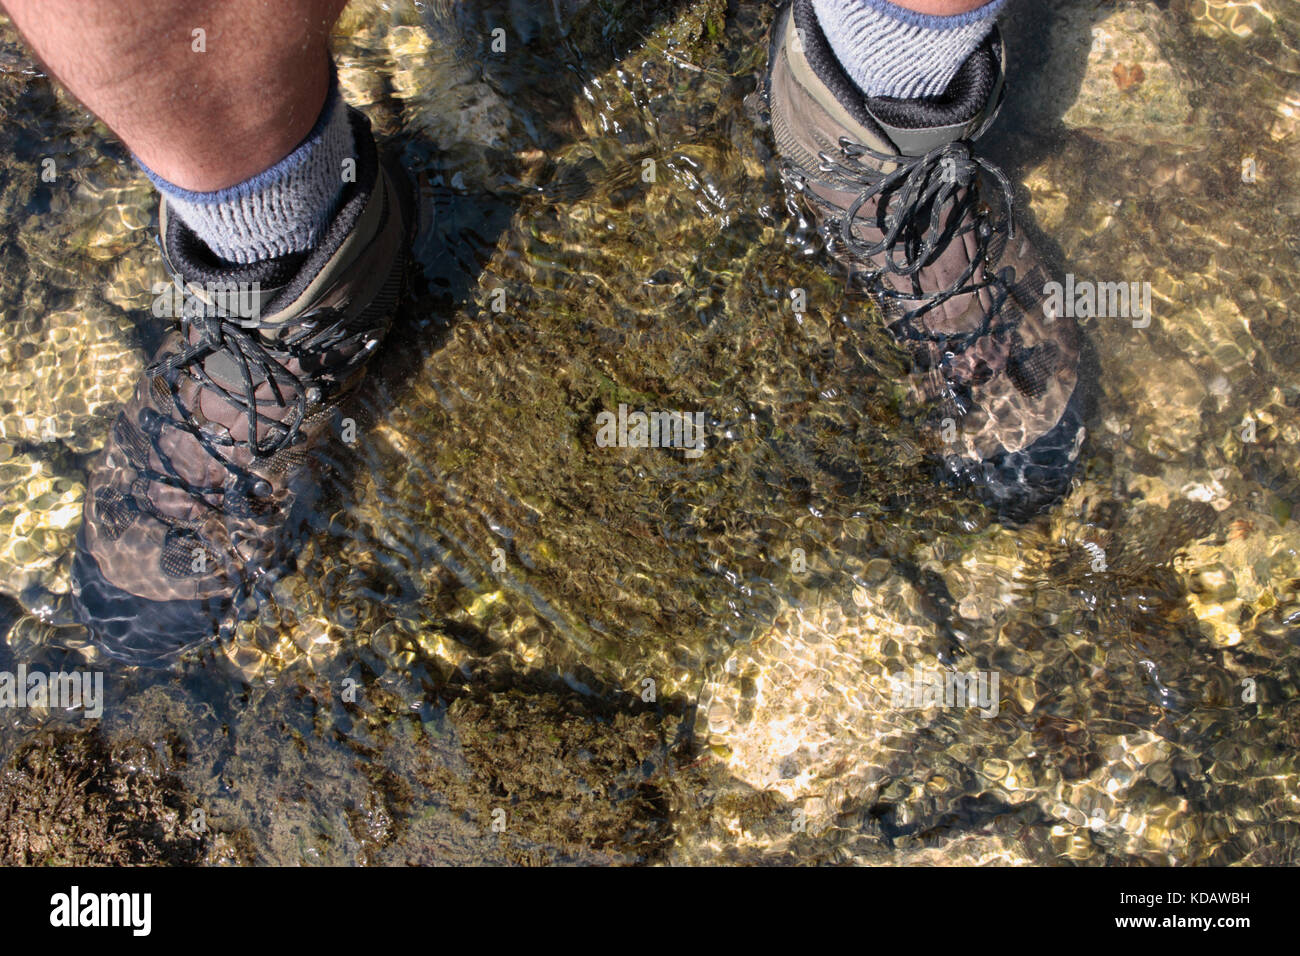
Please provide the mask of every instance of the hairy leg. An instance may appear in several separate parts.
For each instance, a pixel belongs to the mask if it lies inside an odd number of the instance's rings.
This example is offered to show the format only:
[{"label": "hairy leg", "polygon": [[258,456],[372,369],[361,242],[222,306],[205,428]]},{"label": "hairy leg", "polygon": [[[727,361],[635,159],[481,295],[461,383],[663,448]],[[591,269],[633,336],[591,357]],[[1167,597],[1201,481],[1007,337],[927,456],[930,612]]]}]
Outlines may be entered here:
[{"label": "hairy leg", "polygon": [[311,130],[325,103],[329,82],[328,34],[347,0],[0,0],[3,6],[48,70],[91,111],[100,117],[148,168],[181,188],[201,192],[225,189],[263,171],[290,153]]},{"label": "hairy leg", "polygon": [[957,15],[971,11],[987,4],[990,0],[891,0],[897,5],[921,14],[937,16],[946,16]]}]

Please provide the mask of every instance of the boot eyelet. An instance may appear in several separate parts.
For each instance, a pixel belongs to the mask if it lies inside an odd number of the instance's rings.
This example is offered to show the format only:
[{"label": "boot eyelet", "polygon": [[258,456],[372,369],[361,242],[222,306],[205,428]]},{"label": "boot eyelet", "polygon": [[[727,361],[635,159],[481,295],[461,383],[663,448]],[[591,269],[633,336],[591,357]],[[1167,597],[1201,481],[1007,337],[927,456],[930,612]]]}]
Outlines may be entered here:
[{"label": "boot eyelet", "polygon": [[138,423],[145,434],[151,437],[156,437],[161,430],[163,419],[159,413],[150,407],[146,407],[141,409],[137,417]]}]

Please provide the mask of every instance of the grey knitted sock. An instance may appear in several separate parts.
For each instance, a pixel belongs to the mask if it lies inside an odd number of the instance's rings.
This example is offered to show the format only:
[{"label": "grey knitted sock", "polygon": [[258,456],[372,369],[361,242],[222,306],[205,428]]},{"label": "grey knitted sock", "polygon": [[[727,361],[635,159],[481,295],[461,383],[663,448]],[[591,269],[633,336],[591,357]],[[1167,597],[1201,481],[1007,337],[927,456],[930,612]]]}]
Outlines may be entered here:
[{"label": "grey knitted sock", "polygon": [[139,164],[166,200],[169,207],[218,257],[232,263],[245,264],[310,250],[332,217],[344,185],[344,160],[354,156],[354,138],[346,108],[334,79],[323,111],[309,134],[292,153],[262,173],[227,189],[202,193],[183,190]]},{"label": "grey knitted sock", "polygon": [[834,54],[851,79],[866,95],[905,98],[933,97],[942,94],[960,67],[988,34],[1006,0],[994,0],[968,13],[952,16],[930,16],[911,11],[884,0],[811,0],[814,12]]}]

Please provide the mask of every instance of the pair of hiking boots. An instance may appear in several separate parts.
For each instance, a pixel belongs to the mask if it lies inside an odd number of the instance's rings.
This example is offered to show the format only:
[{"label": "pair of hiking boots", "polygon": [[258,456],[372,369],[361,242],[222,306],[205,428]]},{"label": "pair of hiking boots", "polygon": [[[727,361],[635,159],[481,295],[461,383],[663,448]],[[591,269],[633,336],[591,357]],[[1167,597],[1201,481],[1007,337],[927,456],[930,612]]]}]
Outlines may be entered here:
[{"label": "pair of hiking boots", "polygon": [[[404,279],[414,207],[402,173],[381,163],[365,116],[351,110],[359,171],[318,245],[306,254],[234,268],[220,261],[162,204],[159,241],[170,273],[200,300],[215,283],[257,289],[252,317],[196,308],[164,342],[112,429],[107,446],[91,470],[73,570],[73,604],[103,653],[134,664],[158,664],[209,638],[280,564],[295,512],[319,481],[319,453],[338,439],[342,412],[391,324]],[[1082,437],[1076,392],[1080,337],[1072,321],[1047,315],[1041,305],[1049,273],[1013,218],[1010,186],[1000,171],[972,152],[972,143],[990,125],[1004,94],[1004,53],[997,31],[968,59],[941,97],[919,100],[862,97],[834,58],[808,0],[793,0],[774,25],[765,93],[787,186],[817,217],[831,255],[879,300],[887,326],[912,359],[916,391],[947,424],[946,469],[1011,518],[1031,514],[1066,489]],[[996,194],[998,215],[980,197],[990,187]]]}]

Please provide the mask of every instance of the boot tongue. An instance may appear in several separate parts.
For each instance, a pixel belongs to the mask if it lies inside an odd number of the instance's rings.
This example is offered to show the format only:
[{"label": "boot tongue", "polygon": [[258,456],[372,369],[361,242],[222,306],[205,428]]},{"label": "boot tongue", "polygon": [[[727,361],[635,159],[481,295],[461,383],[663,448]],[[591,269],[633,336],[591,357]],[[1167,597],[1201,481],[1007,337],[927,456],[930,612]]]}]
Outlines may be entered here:
[{"label": "boot tongue", "polygon": [[888,97],[866,97],[866,108],[903,156],[921,156],[949,142],[974,136],[1000,101],[1003,75],[1000,37],[996,31],[968,57],[943,94],[934,98],[903,99]]},{"label": "boot tongue", "polygon": [[[248,381],[252,383],[254,401],[258,404],[257,434],[252,434],[247,422],[246,411],[227,400],[214,388],[202,388],[199,398],[199,408],[206,421],[225,429],[230,437],[239,442],[254,440],[261,443],[269,436],[266,429],[274,427],[261,420],[263,416],[285,424],[296,416],[296,388],[276,376],[282,401],[277,401],[275,384],[269,384],[270,378],[260,363],[249,361],[248,366]],[[240,363],[227,351],[212,353],[202,363],[204,371],[220,389],[239,397],[241,403],[247,400],[247,387]]]},{"label": "boot tongue", "polygon": [[[239,365],[228,352],[214,352],[203,361],[204,372],[224,388],[234,392],[242,392],[245,381]],[[249,375],[255,388],[268,378],[260,366],[249,362]]]}]

